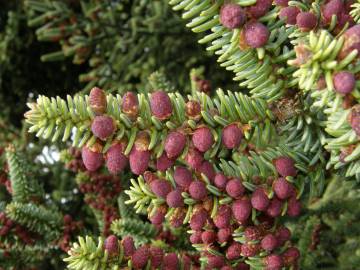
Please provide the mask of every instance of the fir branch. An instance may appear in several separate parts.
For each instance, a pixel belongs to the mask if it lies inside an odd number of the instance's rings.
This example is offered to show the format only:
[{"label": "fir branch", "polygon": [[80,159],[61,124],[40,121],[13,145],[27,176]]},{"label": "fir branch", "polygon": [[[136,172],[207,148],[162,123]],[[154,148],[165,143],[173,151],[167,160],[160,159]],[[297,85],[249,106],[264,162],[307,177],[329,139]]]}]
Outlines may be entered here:
[{"label": "fir branch", "polygon": [[125,203],[126,197],[125,199],[125,195],[122,191],[118,197],[118,207],[120,215],[121,218],[128,219],[136,218],[137,216],[133,208],[129,206]]},{"label": "fir branch", "polygon": [[57,239],[60,235],[61,230],[62,226],[62,215],[54,209],[48,209],[43,206],[32,204],[34,203],[27,203],[25,204],[17,202],[12,202],[6,206],[6,215],[11,219],[28,229],[28,230],[36,233],[39,235],[43,236],[46,241],[51,241]]},{"label": "fir branch", "polygon": [[[354,74],[358,72],[357,50],[350,51],[340,60],[339,55],[345,47],[344,42],[347,37],[341,34],[345,31],[348,25],[345,25],[338,36],[334,34],[338,20],[336,16],[332,17],[327,30],[312,31],[308,34],[292,24],[283,25],[283,21],[274,19],[279,15],[279,7],[272,8],[258,20],[265,24],[270,31],[270,38],[263,47],[255,49],[249,49],[241,43],[246,26],[233,29],[228,29],[220,22],[219,17],[221,7],[226,5],[222,2],[212,3],[208,1],[191,1],[169,0],[174,10],[183,10],[183,18],[192,20],[186,25],[195,32],[212,32],[198,42],[203,43],[210,43],[208,50],[213,51],[218,55],[222,66],[236,73],[234,80],[241,80],[240,85],[250,90],[250,94],[255,97],[266,97],[269,102],[280,99],[291,87],[298,87],[303,91],[301,99],[306,100],[310,97],[312,110],[321,110],[331,118],[340,109],[345,99],[343,94],[335,91],[333,80],[334,75],[340,71],[348,71]],[[314,154],[311,160],[312,165],[319,161],[324,162],[323,151],[322,147],[325,143],[324,131],[318,128],[312,131],[308,116],[303,119],[299,117],[284,127],[287,134],[289,146],[295,146],[302,149],[306,152],[313,152]],[[339,161],[339,151],[330,150],[331,158],[327,168],[334,167],[343,171],[346,177],[359,177],[359,165],[357,160],[360,152],[359,146],[355,144],[356,149],[351,156],[344,162]],[[294,7],[311,12],[321,17],[320,7],[294,3]],[[343,145],[357,140],[356,136],[343,136]],[[357,85],[351,94],[359,102],[359,90]],[[253,5],[253,3],[239,1],[235,3],[241,6]],[[325,86],[319,89],[318,84],[320,80],[325,80]],[[279,66],[278,72],[272,72],[271,65]],[[283,41],[290,40],[294,48],[289,47]],[[355,16],[357,4],[353,5],[352,15]],[[282,76],[289,77],[288,81],[284,82]],[[346,118],[342,113],[340,122]],[[334,143],[338,144],[339,139],[334,139]],[[324,121],[315,117],[315,121]],[[289,126],[292,131],[289,136]],[[302,124],[305,120],[308,124]],[[328,149],[333,148],[329,144]],[[300,109],[305,112],[305,108]]]},{"label": "fir branch", "polygon": [[10,145],[6,151],[6,155],[9,168],[9,174],[11,182],[12,196],[13,200],[17,202],[23,203],[38,199],[43,198],[44,194],[43,188],[39,184],[31,173],[31,169],[27,162],[17,151],[14,146]]},{"label": "fir branch", "polygon": [[[132,250],[130,254],[126,254],[125,252],[129,253],[129,244],[125,247],[122,241],[116,239],[116,243],[113,243],[111,247],[104,243],[104,239],[99,238],[97,244],[90,236],[86,236],[85,239],[83,237],[79,237],[77,242],[74,243],[72,248],[68,253],[69,256],[63,260],[67,263],[67,268],[76,270],[77,269],[112,269],[114,270],[126,267],[138,269],[151,269],[150,251],[151,246],[144,245],[138,248],[137,251]],[[177,258],[176,263],[181,270],[183,269],[185,263],[189,267],[194,264],[191,259],[185,260],[178,258],[184,258],[187,254],[175,254]],[[160,268],[163,263],[163,261],[167,254],[160,248],[156,249],[162,253],[157,255],[158,263],[160,263]]]},{"label": "fir branch", "polygon": [[[28,104],[31,110],[25,114],[26,120],[30,125],[29,132],[36,132],[37,136],[55,141],[62,137],[62,141],[67,141],[71,137],[71,132],[75,127],[75,134],[73,144],[75,146],[81,147],[87,143],[93,144],[97,138],[92,134],[90,129],[91,123],[95,116],[90,108],[88,97],[79,95],[73,98],[68,96],[66,101],[58,97],[50,99],[41,95],[37,100],[37,103]],[[261,147],[273,141],[275,130],[271,123],[273,117],[264,100],[260,99],[253,100],[246,96],[239,93],[228,92],[227,95],[221,90],[217,90],[217,97],[212,98],[202,93],[189,97],[190,100],[194,100],[200,102],[202,110],[200,119],[213,128],[225,126],[233,122],[239,122],[244,124],[249,124],[249,128],[245,131],[245,135],[249,140],[253,139],[253,142],[256,146]],[[110,145],[114,137],[119,140],[124,136],[130,136],[123,130],[132,127],[141,130],[162,130],[166,135],[166,130],[170,129],[174,129],[181,126],[185,123],[194,128],[196,123],[185,114],[185,100],[177,93],[171,93],[170,96],[175,112],[166,123],[162,123],[152,116],[149,105],[149,97],[142,94],[138,94],[139,106],[139,114],[137,119],[133,120],[124,113],[120,111],[122,99],[120,95],[114,96],[110,94],[107,97],[108,104],[107,109],[107,114],[113,117],[116,122],[116,131],[113,137],[106,142]],[[208,112],[216,110],[218,114],[212,115]],[[265,133],[260,134],[260,130],[265,130]],[[162,137],[157,135],[154,139],[158,139]],[[131,133],[131,137],[137,134]],[[152,144],[156,145],[157,141]]]},{"label": "fir branch", "polygon": [[5,251],[3,250],[0,251],[0,265],[6,269],[14,269],[13,267],[17,267],[15,269],[29,269],[29,267],[36,266],[52,251],[52,247],[45,246],[41,245],[34,245],[30,246],[26,245],[22,246],[18,245],[14,245]]},{"label": "fir branch", "polygon": [[[115,268],[111,268],[111,262],[108,262],[108,254],[105,253],[104,248],[104,240],[101,238],[99,238],[97,246],[92,237],[86,236],[86,238],[79,237],[78,239],[79,243],[75,242],[73,246],[69,252],[69,257],[63,260],[68,263],[68,269],[117,269]],[[123,260],[122,255],[117,261],[120,264]]]},{"label": "fir branch", "polygon": [[137,219],[126,218],[122,218],[113,221],[111,225],[111,231],[120,238],[124,238],[126,236],[131,236],[134,240],[137,246],[151,243],[154,239],[157,233],[157,229],[150,223]]},{"label": "fir branch", "polygon": [[174,92],[175,90],[175,86],[171,84],[171,82],[167,80],[166,76],[161,72],[157,71],[156,71],[149,76],[149,87],[152,89],[161,89],[167,92]]},{"label": "fir branch", "polygon": [[[286,89],[292,86],[292,82],[287,82],[281,78],[282,72],[286,74],[293,72],[286,67],[279,69],[278,73],[273,73],[272,66],[284,64],[294,53],[283,43],[295,29],[291,27],[287,29],[281,20],[276,22],[272,19],[276,16],[277,8],[270,10],[261,18],[261,22],[266,24],[270,31],[270,39],[264,47],[256,49],[242,49],[238,42],[241,38],[241,30],[237,29],[231,30],[225,27],[220,23],[219,18],[220,9],[224,1],[213,2],[204,0],[200,1],[196,0],[189,1],[181,0],[168,0],[169,4],[172,5],[174,10],[183,10],[182,18],[191,21],[186,25],[195,33],[203,32],[208,34],[198,41],[202,44],[209,44],[207,50],[212,51],[219,56],[218,61],[222,67],[234,72],[234,81],[240,81],[240,86],[248,88],[252,96],[265,98],[270,102],[278,99],[284,95]],[[256,3],[256,1],[238,1],[237,4],[244,7]]]},{"label": "fir branch", "polygon": [[350,14],[353,18],[355,22],[359,23],[360,21],[360,3],[358,0],[357,2],[352,4],[351,7],[352,8],[350,12]]},{"label": "fir branch", "polygon": [[[316,250],[316,246],[314,245],[313,247],[313,233],[315,229],[319,226],[321,226],[321,220],[316,216],[310,216],[306,221],[306,222],[299,232],[297,232],[300,237],[297,245],[299,249],[303,255],[302,260],[304,267],[311,269],[312,267],[316,267],[318,255],[314,252],[310,252]],[[317,239],[314,241],[318,241]]]}]

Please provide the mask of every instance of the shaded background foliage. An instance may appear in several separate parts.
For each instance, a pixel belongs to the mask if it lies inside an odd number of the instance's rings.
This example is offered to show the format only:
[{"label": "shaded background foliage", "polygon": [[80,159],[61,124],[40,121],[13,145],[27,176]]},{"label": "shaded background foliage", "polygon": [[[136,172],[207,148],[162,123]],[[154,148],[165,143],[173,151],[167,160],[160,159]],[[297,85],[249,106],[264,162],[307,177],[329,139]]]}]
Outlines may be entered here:
[{"label": "shaded background foliage", "polygon": [[0,35],[0,105],[2,108],[0,115],[3,119],[7,119],[19,128],[22,116],[26,108],[26,103],[30,93],[34,95],[49,93],[56,95],[64,95],[64,89],[73,94],[80,87],[76,75],[80,71],[82,67],[74,66],[68,61],[49,63],[45,65],[41,62],[40,57],[43,53],[53,50],[57,44],[46,44],[37,41],[34,32],[27,25],[27,18],[23,10],[22,1],[1,1]]}]

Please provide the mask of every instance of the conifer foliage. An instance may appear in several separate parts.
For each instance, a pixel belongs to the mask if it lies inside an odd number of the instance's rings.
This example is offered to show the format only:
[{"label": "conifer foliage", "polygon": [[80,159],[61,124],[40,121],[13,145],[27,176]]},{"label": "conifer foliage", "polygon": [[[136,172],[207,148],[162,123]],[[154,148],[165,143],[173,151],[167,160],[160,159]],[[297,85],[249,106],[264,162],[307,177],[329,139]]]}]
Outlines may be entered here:
[{"label": "conifer foliage", "polygon": [[[360,47],[359,3],[349,0],[319,0],[315,1],[251,0],[86,1],[50,1],[26,0],[24,4],[29,27],[36,27],[37,40],[61,44],[61,50],[42,55],[41,61],[63,61],[71,57],[74,64],[88,66],[89,70],[79,76],[81,82],[86,82],[84,89],[75,95],[51,96],[40,95],[28,102],[28,111],[24,114],[26,131],[17,133],[13,143],[4,135],[4,168],[0,173],[3,187],[0,208],[0,264],[5,269],[28,269],[32,267],[46,267],[74,269],[184,269],[255,270],[338,269],[355,270],[360,263],[359,225],[360,133],[359,51]],[[31,164],[26,159],[38,146],[44,155],[45,144],[51,145],[54,152],[61,150],[60,163],[67,169],[65,177],[56,174],[56,162],[39,163],[39,153]],[[199,55],[191,56],[194,51],[185,49],[189,40],[197,39],[217,60],[220,69],[196,65],[202,61]],[[238,83],[230,90],[214,89],[213,85],[222,84],[221,73]],[[40,183],[41,173],[33,168],[44,166],[55,178]],[[185,51],[176,59],[171,59],[172,51],[181,48]]]}]

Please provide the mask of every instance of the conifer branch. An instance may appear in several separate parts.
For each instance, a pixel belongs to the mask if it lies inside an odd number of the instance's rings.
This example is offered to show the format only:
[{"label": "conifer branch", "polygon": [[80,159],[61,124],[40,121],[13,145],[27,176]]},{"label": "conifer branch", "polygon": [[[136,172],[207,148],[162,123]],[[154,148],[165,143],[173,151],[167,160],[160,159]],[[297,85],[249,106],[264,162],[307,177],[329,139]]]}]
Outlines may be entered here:
[{"label": "conifer branch", "polygon": [[67,263],[68,269],[121,269],[128,266],[131,269],[151,269],[152,265],[166,268],[167,264],[174,265],[174,263],[181,269],[195,265],[189,256],[185,254],[167,253],[160,248],[155,246],[149,246],[147,245],[139,246],[136,250],[131,238],[125,238],[120,242],[117,238],[112,236],[107,238],[105,241],[101,238],[98,239],[97,244],[89,235],[84,238],[79,236],[78,241],[74,243],[72,249],[68,252],[69,256],[63,260]]},{"label": "conifer branch", "polygon": [[17,202],[12,202],[6,206],[6,213],[11,219],[27,228],[31,231],[43,236],[47,241],[51,241],[57,239],[60,235],[61,230],[62,226],[62,216],[58,212],[51,209],[47,209],[43,206],[39,206],[32,203],[27,203],[25,204]]},{"label": "conifer branch", "polygon": [[[256,18],[269,29],[269,37],[265,44],[257,49],[249,48],[242,43],[252,43],[246,39],[247,27],[251,22],[243,23],[233,27],[226,24],[226,4],[221,2],[169,0],[175,11],[183,10],[183,19],[192,20],[186,25],[196,32],[203,32],[208,34],[198,42],[209,44],[208,50],[214,51],[218,56],[222,66],[235,72],[235,80],[241,80],[240,85],[250,90],[250,94],[255,97],[266,97],[268,101],[278,100],[293,87],[299,88],[302,92],[299,100],[309,101],[311,110],[319,111],[316,116],[294,119],[283,128],[293,130],[288,137],[288,143],[313,154],[311,165],[319,161],[324,163],[323,146],[328,143],[326,147],[331,154],[331,159],[328,164],[327,168],[333,167],[340,170],[346,177],[359,177],[358,152],[358,136],[353,133],[342,136],[343,141],[332,133],[326,134],[330,128],[323,129],[324,125],[323,121],[336,117],[337,123],[336,127],[340,127],[342,122],[346,121],[346,113],[342,107],[347,105],[346,112],[350,106],[345,104],[351,103],[352,98],[359,102],[359,89],[354,76],[359,69],[358,51],[352,46],[356,33],[355,27],[346,31],[350,23],[338,26],[340,20],[334,15],[329,19],[323,18],[329,26],[318,31],[302,28],[296,24],[296,15],[288,15],[288,19],[282,13],[291,12],[289,9],[307,11],[319,17],[326,16],[321,13],[319,4],[309,5],[295,3],[287,10],[279,4],[274,8],[262,3],[264,11],[261,15],[256,15],[255,11],[245,6],[254,4],[247,1],[237,1],[233,11],[241,13],[239,7],[246,8],[252,17]],[[354,82],[351,89],[343,89],[339,85]],[[353,4],[351,13],[356,20],[357,4]],[[317,122],[315,130],[310,131],[311,122]],[[271,66],[279,67],[276,73],[271,71]],[[293,47],[283,42],[288,39]],[[286,82],[282,80],[283,76],[289,78]],[[302,113],[306,113],[306,108],[301,108]],[[343,154],[338,150],[341,146]],[[344,159],[339,156],[349,156]],[[351,97],[347,96],[351,91]]]},{"label": "conifer branch", "polygon": [[[91,125],[95,115],[90,108],[89,97],[78,95],[73,98],[68,96],[66,101],[60,98],[49,98],[41,96],[37,99],[37,103],[28,104],[31,110],[26,113],[26,120],[31,126],[29,130],[39,136],[54,142],[62,137],[62,141],[66,141],[70,138],[72,130],[75,128],[73,145],[79,147],[89,143],[90,147],[97,139],[91,132]],[[201,106],[201,114],[198,119],[209,125],[217,132],[216,129],[234,122],[239,122],[246,126],[245,135],[250,141],[260,148],[274,140],[277,133],[272,125],[273,116],[271,111],[267,108],[265,101],[261,99],[252,100],[243,94],[228,92],[227,96],[221,89],[214,99],[200,93],[195,96],[189,96],[189,100],[193,100],[199,102]],[[130,143],[138,132],[135,130],[148,130],[152,132],[151,136],[154,140],[151,145],[156,145],[157,139],[166,134],[168,130],[179,128],[185,124],[194,129],[197,123],[185,114],[185,100],[177,93],[169,94],[175,112],[166,122],[162,122],[152,115],[149,104],[150,95],[138,94],[139,105],[137,118],[132,119],[121,110],[123,96],[107,94],[107,114],[116,120],[116,130],[111,139],[106,140],[107,146],[115,139],[120,140],[125,136]],[[215,111],[213,116],[209,111]],[[127,132],[131,128],[131,133]],[[262,130],[266,132],[260,134]],[[217,153],[214,149],[213,154]]]},{"label": "conifer branch", "polygon": [[34,180],[29,166],[27,161],[25,161],[23,157],[17,153],[14,146],[10,145],[7,149],[6,155],[9,168],[9,174],[11,182],[12,196],[13,200],[22,203],[27,202],[38,199],[43,197],[44,193],[42,188],[37,181]]},{"label": "conifer branch", "polygon": [[152,242],[157,233],[157,229],[150,223],[137,219],[123,218],[119,218],[121,219],[114,220],[111,225],[111,231],[120,238],[127,236],[131,236],[133,238],[136,245],[148,244]]}]

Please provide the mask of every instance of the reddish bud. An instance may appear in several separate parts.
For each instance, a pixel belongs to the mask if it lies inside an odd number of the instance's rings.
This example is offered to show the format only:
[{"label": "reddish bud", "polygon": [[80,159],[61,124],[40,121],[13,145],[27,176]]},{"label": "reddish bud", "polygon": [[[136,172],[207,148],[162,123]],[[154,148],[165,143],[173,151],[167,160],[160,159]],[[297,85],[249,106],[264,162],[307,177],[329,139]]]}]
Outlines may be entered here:
[{"label": "reddish bud", "polygon": [[228,248],[226,252],[226,257],[228,260],[232,260],[239,259],[241,256],[241,244],[237,242],[233,242]]},{"label": "reddish bud", "polygon": [[186,144],[186,137],[183,133],[175,131],[168,133],[166,140],[165,139],[164,149],[169,159],[170,158],[175,158],[179,156],[182,152]]},{"label": "reddish bud", "polygon": [[205,92],[203,93],[209,94],[211,91],[211,82],[209,80],[201,79],[196,81],[197,90],[200,92]]},{"label": "reddish bud", "polygon": [[286,266],[289,266],[294,265],[299,258],[300,256],[300,251],[295,247],[289,247],[282,255],[283,261]]},{"label": "reddish bud", "polygon": [[321,90],[326,88],[327,87],[325,78],[324,76],[320,76],[317,82],[317,86],[316,84],[318,90]]},{"label": "reddish bud", "polygon": [[241,222],[245,222],[249,217],[252,211],[252,207],[249,199],[245,198],[243,199],[239,199],[234,202],[232,206],[232,211],[234,216],[237,221]]},{"label": "reddish bud", "polygon": [[206,186],[205,186],[204,182],[200,181],[194,181],[190,184],[189,188],[189,192],[191,197],[196,200],[203,200],[206,198],[207,194]]},{"label": "reddish bud", "polygon": [[136,94],[132,92],[126,92],[123,96],[122,101],[121,108],[123,112],[132,118],[135,118],[138,114],[139,109],[139,105],[138,98]]},{"label": "reddish bud", "polygon": [[234,123],[234,124],[229,125],[224,128],[222,134],[222,142],[226,148],[231,149],[233,149],[239,147],[240,144],[243,137],[243,133],[241,129],[239,128],[238,124]]},{"label": "reddish bud", "polygon": [[211,255],[207,258],[208,263],[208,267],[210,267],[210,269],[219,268],[225,265],[225,261],[224,257],[221,256]]},{"label": "reddish bud", "polygon": [[82,149],[82,160],[85,166],[88,171],[95,171],[99,169],[102,165],[104,160],[103,161],[103,156],[101,152],[96,152],[89,149],[88,147],[84,146]]},{"label": "reddish bud", "polygon": [[351,93],[354,89],[356,84],[356,80],[354,75],[350,72],[346,71],[340,71],[342,72],[338,72],[334,75],[333,80],[335,91],[341,94],[347,94]]},{"label": "reddish bud", "polygon": [[150,183],[150,187],[153,193],[157,196],[165,199],[168,194],[171,190],[171,185],[168,181],[159,179],[156,179]]},{"label": "reddish bud", "polygon": [[190,242],[193,244],[198,244],[202,243],[202,239],[201,238],[202,232],[200,231],[195,231],[190,237]]},{"label": "reddish bud", "polygon": [[137,269],[143,269],[146,265],[150,256],[149,248],[147,246],[143,246],[139,248],[133,253],[131,260],[132,258],[132,263],[134,268]]},{"label": "reddish bud", "polygon": [[241,246],[241,255],[245,257],[253,257],[257,254],[259,250],[259,246],[258,244],[246,243]]},{"label": "reddish bud", "polygon": [[266,194],[264,189],[260,188],[257,188],[253,193],[251,197],[251,203],[254,208],[260,211],[265,211],[268,207],[270,203],[270,201],[267,195]]},{"label": "reddish bud", "polygon": [[93,121],[91,127],[91,129],[94,135],[102,140],[105,140],[111,136],[115,131],[115,124],[113,119],[109,116],[102,115],[100,116],[96,116]]},{"label": "reddish bud", "polygon": [[296,17],[296,25],[303,31],[309,31],[315,28],[317,24],[317,19],[316,15],[310,12],[300,12]]},{"label": "reddish bud", "polygon": [[339,19],[344,10],[343,2],[340,0],[331,0],[326,4],[325,4],[322,10],[322,14],[325,20],[325,22],[330,23],[332,16],[335,15]]},{"label": "reddish bud", "polygon": [[247,11],[250,16],[251,17],[256,19],[261,17],[265,15],[270,9],[272,5],[272,0],[257,0],[256,3],[257,4],[252,5],[247,8]]},{"label": "reddish bud", "polygon": [[301,211],[301,205],[300,201],[295,198],[296,197],[291,197],[288,201],[287,214],[291,217],[295,217],[300,215]]},{"label": "reddish bud", "polygon": [[159,268],[161,265],[163,261],[164,253],[162,249],[158,247],[152,246],[151,248],[150,246],[151,266],[155,268]]},{"label": "reddish bud", "polygon": [[225,27],[229,29],[232,29],[239,28],[245,23],[246,19],[246,15],[244,10],[242,9],[240,5],[234,4],[228,3],[230,4],[225,4],[221,7],[220,14],[220,23]]},{"label": "reddish bud", "polygon": [[277,239],[274,235],[270,234],[268,234],[262,239],[261,244],[261,248],[267,251],[271,251],[275,249],[276,248],[278,244]]},{"label": "reddish bud", "polygon": [[208,161],[204,161],[199,168],[198,171],[203,174],[208,178],[210,182],[213,182],[215,177],[215,171],[212,164]]},{"label": "reddish bud", "polygon": [[266,211],[266,214],[269,216],[274,218],[280,216],[280,215],[282,211],[282,202],[278,199],[275,196],[271,201],[269,206]]},{"label": "reddish bud", "polygon": [[147,170],[151,156],[150,151],[139,151],[135,148],[137,147],[133,147],[130,153],[129,158],[130,168],[133,173],[137,175],[141,175],[142,174]]},{"label": "reddish bud", "polygon": [[125,236],[122,241],[122,245],[124,249],[124,255],[127,257],[131,256],[135,251],[135,247],[134,242],[132,237],[128,236]]},{"label": "reddish bud", "polygon": [[104,91],[101,89],[97,87],[95,87],[91,89],[89,97],[89,101],[90,107],[95,114],[102,114],[106,112],[107,103],[106,99],[106,95]]},{"label": "reddish bud", "polygon": [[275,160],[275,166],[277,171],[280,175],[284,177],[291,176],[296,176],[297,172],[293,159],[290,158],[285,156],[283,156],[276,159]]},{"label": "reddish bud", "polygon": [[219,243],[223,243],[227,242],[231,240],[232,232],[231,228],[222,228],[224,229],[219,229],[217,233],[217,239]]},{"label": "reddish bud", "polygon": [[116,174],[120,172],[126,167],[128,163],[128,159],[122,152],[123,148],[121,144],[117,143],[110,147],[106,153],[105,159],[106,161],[106,165],[108,169],[111,173]]},{"label": "reddish bud", "polygon": [[214,142],[214,139],[212,133],[210,129],[206,127],[202,127],[195,130],[192,137],[192,141],[195,147],[196,148],[201,152],[205,152],[210,149]]},{"label": "reddish bud", "polygon": [[[293,65],[298,67],[306,63],[311,59],[313,55],[311,51],[310,51],[308,47],[301,43],[297,45],[294,48],[296,54],[296,58],[293,62]],[[319,81],[321,82],[321,76]],[[320,88],[319,90],[321,90]]]},{"label": "reddish bud", "polygon": [[170,270],[174,269],[174,270],[179,268],[179,261],[178,257],[176,253],[170,253],[164,256],[163,264],[163,268],[166,270]]},{"label": "reddish bud", "polygon": [[198,119],[201,115],[201,108],[200,103],[196,101],[191,100],[186,103],[185,108],[186,115],[190,118]]},{"label": "reddish bud", "polygon": [[245,191],[245,189],[240,180],[235,178],[229,180],[226,185],[226,191],[229,196],[233,198],[237,198],[243,195]]},{"label": "reddish bud", "polygon": [[177,185],[183,188],[187,189],[190,185],[193,180],[191,172],[186,168],[181,166],[177,167],[176,168],[174,174],[174,179]]},{"label": "reddish bud", "polygon": [[149,218],[151,222],[151,223],[157,225],[161,225],[163,222],[165,218],[164,212],[163,214],[162,212],[158,210]]},{"label": "reddish bud", "polygon": [[300,12],[300,11],[297,7],[291,6],[287,6],[289,7],[285,7],[280,10],[279,17],[280,19],[284,19],[286,23],[287,24],[291,25],[295,25],[296,24],[296,20],[297,16]]},{"label": "reddish bud", "polygon": [[343,148],[339,151],[341,151],[339,157],[340,162],[345,163],[346,163],[345,158],[352,153],[354,149],[354,145],[351,145],[351,146]]},{"label": "reddish bud", "polygon": [[261,232],[260,231],[257,227],[253,226],[250,226],[245,229],[244,233],[246,240],[250,241],[254,241],[259,240],[261,236]]},{"label": "reddish bud", "polygon": [[153,181],[157,179],[158,179],[157,175],[150,171],[145,171],[143,174],[144,180],[145,180],[147,184],[149,184]]},{"label": "reddish bud", "polygon": [[215,186],[221,190],[223,190],[227,187],[226,186],[228,180],[226,176],[221,173],[217,173],[215,176],[214,181]]},{"label": "reddish bud", "polygon": [[185,159],[186,163],[193,169],[197,170],[201,165],[204,159],[202,154],[197,150],[193,148],[190,148],[187,153]]},{"label": "reddish bud", "polygon": [[163,153],[156,161],[156,169],[163,172],[167,170],[168,168],[172,167],[175,161],[176,160],[168,158],[165,152],[163,152]]},{"label": "reddish bud", "polygon": [[173,207],[174,208],[179,207],[183,207],[184,205],[183,198],[179,189],[175,190],[174,190],[167,194],[166,199],[166,201],[169,207]]},{"label": "reddish bud", "polygon": [[280,227],[276,233],[276,235],[278,242],[279,246],[282,246],[286,241],[290,240],[291,236],[291,233],[289,229],[285,227],[281,227],[281,229]]},{"label": "reddish bud", "polygon": [[105,250],[110,254],[108,255],[116,255],[118,252],[118,239],[115,235],[111,235],[106,238],[104,245]]},{"label": "reddish bud", "polygon": [[221,205],[218,210],[216,215],[214,218],[214,223],[217,228],[226,228],[230,226],[231,216],[231,209],[229,206],[225,205]]},{"label": "reddish bud", "polygon": [[284,178],[278,178],[278,179],[274,181],[273,186],[274,191],[277,197],[282,200],[286,199],[292,196],[292,195],[294,191],[294,186],[290,183]]},{"label": "reddish bud", "polygon": [[139,151],[146,151],[149,149],[150,139],[148,132],[144,131],[141,131],[137,133],[135,141],[133,147],[134,147]]},{"label": "reddish bud", "polygon": [[[352,16],[348,13],[341,13],[340,16],[340,18],[338,18],[337,23],[335,30],[336,31],[338,32],[342,30],[346,23],[348,23],[349,27],[349,28],[355,25],[355,22]],[[351,3],[351,1],[347,1],[347,3]]]},{"label": "reddish bud", "polygon": [[343,35],[345,41],[339,54],[339,58],[342,59],[343,59],[354,50],[357,49],[359,52],[360,50],[360,25],[356,25],[346,30]]},{"label": "reddish bud", "polygon": [[195,269],[192,266],[192,260],[188,255],[184,254],[183,254],[181,259],[182,265],[182,270],[188,270]]},{"label": "reddish bud", "polygon": [[281,270],[283,266],[283,262],[282,258],[278,255],[270,255],[266,257],[265,256],[264,262],[265,266],[265,270]]},{"label": "reddish bud", "polygon": [[203,243],[208,245],[214,243],[216,239],[216,233],[213,231],[204,231],[201,236],[202,241]]},{"label": "reddish bud", "polygon": [[150,101],[150,106],[152,114],[159,119],[162,120],[166,119],[170,117],[172,113],[172,104],[170,99],[167,93],[163,91],[159,90],[159,91],[154,92],[151,94]]},{"label": "reddish bud", "polygon": [[208,218],[208,214],[205,209],[199,209],[201,210],[196,211],[192,216],[190,220],[190,228],[193,230],[201,230],[205,224]]},{"label": "reddish bud", "polygon": [[246,24],[244,28],[244,35],[246,44],[252,48],[259,48],[265,46],[268,41],[270,33],[267,27],[261,23],[259,22],[251,22],[247,24]]}]

